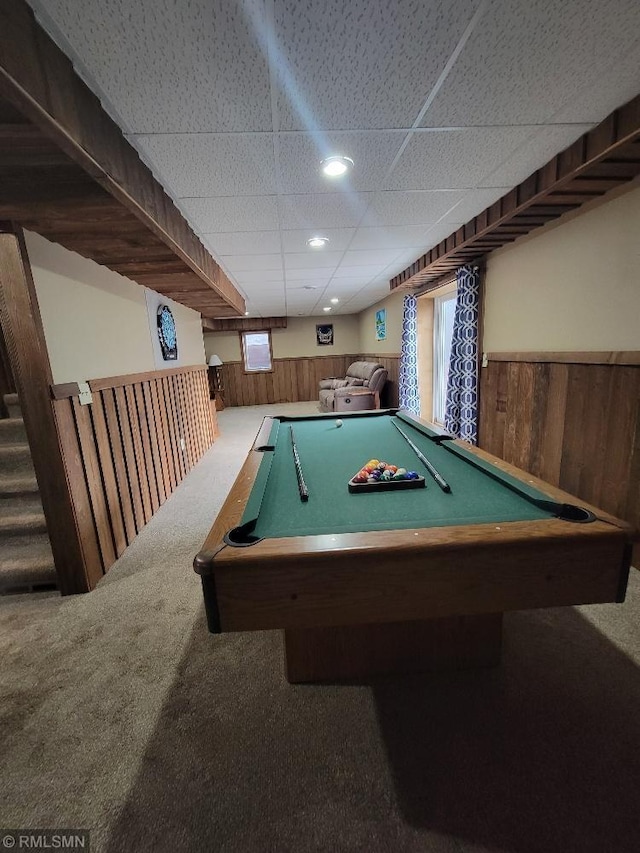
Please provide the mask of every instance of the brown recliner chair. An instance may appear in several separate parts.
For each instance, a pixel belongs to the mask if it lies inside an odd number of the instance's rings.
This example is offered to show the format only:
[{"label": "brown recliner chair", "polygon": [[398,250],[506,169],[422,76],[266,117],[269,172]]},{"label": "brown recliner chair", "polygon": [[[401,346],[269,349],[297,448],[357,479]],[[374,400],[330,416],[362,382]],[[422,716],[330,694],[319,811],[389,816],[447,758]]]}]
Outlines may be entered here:
[{"label": "brown recliner chair", "polygon": [[358,361],[350,365],[344,378],[328,378],[320,381],[319,400],[319,408],[321,412],[355,411],[380,408],[380,394],[387,380],[388,372],[381,364],[374,362]]}]

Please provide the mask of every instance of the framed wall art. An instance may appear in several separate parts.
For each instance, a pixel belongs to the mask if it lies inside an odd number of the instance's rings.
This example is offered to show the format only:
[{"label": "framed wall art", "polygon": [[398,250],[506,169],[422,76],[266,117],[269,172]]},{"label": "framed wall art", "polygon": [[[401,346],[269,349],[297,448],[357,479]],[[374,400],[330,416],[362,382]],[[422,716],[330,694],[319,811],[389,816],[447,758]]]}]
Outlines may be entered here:
[{"label": "framed wall art", "polygon": [[321,325],[316,325],[317,346],[329,345],[333,345],[334,341],[334,332],[332,324],[325,324]]}]

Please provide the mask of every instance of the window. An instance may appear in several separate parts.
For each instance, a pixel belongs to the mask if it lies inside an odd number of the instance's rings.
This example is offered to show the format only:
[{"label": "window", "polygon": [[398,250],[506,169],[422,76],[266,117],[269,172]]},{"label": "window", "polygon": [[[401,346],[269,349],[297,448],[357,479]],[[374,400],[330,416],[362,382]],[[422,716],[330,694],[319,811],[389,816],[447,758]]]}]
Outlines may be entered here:
[{"label": "window", "polygon": [[241,332],[241,340],[244,368],[245,372],[272,371],[272,365],[271,338],[269,331],[261,331],[257,332]]},{"label": "window", "polygon": [[434,298],[433,354],[433,419],[435,423],[444,424],[447,383],[456,301],[456,291]]}]

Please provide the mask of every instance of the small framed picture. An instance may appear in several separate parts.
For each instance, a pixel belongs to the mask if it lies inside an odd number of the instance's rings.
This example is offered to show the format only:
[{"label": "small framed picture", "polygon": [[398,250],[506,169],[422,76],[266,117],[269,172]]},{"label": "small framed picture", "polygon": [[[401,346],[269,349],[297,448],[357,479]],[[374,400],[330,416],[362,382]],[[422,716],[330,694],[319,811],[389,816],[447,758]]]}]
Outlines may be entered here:
[{"label": "small framed picture", "polygon": [[333,324],[324,324],[322,325],[316,325],[317,345],[321,346],[324,345],[333,345],[334,339]]},{"label": "small framed picture", "polygon": [[381,341],[386,340],[386,309],[381,309],[376,311],[375,319],[376,335],[376,340]]}]

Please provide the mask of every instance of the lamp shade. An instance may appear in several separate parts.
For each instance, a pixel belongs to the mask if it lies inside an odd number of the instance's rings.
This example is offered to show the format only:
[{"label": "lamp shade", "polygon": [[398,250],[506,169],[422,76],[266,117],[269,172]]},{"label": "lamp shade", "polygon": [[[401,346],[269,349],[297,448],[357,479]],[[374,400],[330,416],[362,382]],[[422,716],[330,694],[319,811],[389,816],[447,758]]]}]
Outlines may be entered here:
[{"label": "lamp shade", "polygon": [[208,363],[210,367],[214,367],[221,366],[223,363],[219,356],[215,354],[212,354],[209,359]]}]

